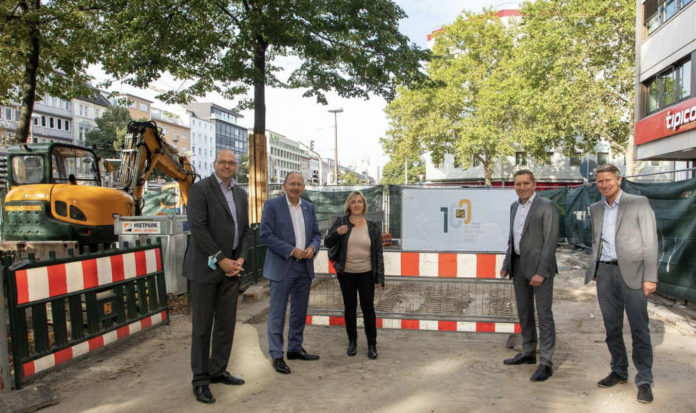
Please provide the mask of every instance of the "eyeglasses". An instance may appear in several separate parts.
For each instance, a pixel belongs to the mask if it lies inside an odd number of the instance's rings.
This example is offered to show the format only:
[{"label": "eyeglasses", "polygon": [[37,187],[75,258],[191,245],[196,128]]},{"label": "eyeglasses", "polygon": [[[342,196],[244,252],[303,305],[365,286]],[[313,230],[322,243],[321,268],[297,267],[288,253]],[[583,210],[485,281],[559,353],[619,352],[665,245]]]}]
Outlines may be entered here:
[{"label": "eyeglasses", "polygon": [[217,161],[215,162],[222,166],[228,166],[233,167],[237,165],[235,161]]}]

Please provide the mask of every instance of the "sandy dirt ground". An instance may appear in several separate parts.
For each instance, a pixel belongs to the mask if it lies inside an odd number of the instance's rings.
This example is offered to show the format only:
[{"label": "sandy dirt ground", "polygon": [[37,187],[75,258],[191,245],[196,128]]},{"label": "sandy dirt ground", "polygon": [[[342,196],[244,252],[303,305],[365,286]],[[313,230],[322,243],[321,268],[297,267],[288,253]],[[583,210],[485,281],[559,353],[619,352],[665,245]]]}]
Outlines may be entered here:
[{"label": "sandy dirt ground", "polygon": [[[191,391],[189,361],[191,325],[188,316],[175,316],[169,326],[160,327],[71,364],[34,381],[49,384],[61,402],[41,412],[446,412],[696,412],[696,329],[684,332],[652,313],[650,326],[654,348],[655,401],[648,406],[636,402],[636,386],[631,382],[608,389],[599,389],[595,383],[609,373],[609,355],[604,342],[604,331],[593,285],[582,286],[583,271],[572,258],[574,251],[559,252],[561,271],[555,283],[554,309],[557,331],[554,374],[547,382],[533,383],[528,380],[536,365],[504,366],[502,360],[515,354],[515,350],[506,348],[507,335],[500,334],[383,330],[378,331],[378,360],[367,359],[364,335],[360,332],[357,357],[348,357],[345,353],[347,341],[343,327],[308,326],[305,331],[305,349],[322,355],[319,361],[288,361],[293,374],[281,376],[272,369],[267,351],[265,318],[255,324],[242,322],[267,307],[267,297],[256,303],[240,303],[236,336],[229,367],[230,372],[247,380],[244,386],[210,385],[217,402],[213,406],[197,403]],[[625,338],[630,352],[630,334],[626,325]],[[631,364],[631,380],[636,373]]]}]

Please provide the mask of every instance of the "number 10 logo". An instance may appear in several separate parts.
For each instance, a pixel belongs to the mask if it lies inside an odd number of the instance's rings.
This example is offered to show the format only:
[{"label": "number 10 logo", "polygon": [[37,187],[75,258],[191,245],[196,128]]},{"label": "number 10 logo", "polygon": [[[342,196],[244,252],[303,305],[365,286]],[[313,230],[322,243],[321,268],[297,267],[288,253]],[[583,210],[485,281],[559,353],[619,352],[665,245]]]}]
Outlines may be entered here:
[{"label": "number 10 logo", "polygon": [[[458,204],[458,207],[455,211],[455,217],[464,220],[463,224],[468,224],[471,220],[471,201],[467,199],[461,199]],[[440,209],[443,213],[443,230],[446,234],[448,231],[448,207],[441,207]]]}]

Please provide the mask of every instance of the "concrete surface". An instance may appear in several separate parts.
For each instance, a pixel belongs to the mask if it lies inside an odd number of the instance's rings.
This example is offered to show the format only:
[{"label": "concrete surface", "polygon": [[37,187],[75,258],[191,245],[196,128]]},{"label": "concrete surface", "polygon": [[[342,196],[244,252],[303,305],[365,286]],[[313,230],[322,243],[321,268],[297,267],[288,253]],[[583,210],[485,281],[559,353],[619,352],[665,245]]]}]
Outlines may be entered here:
[{"label": "concrete surface", "polygon": [[[506,347],[507,334],[378,330],[379,359],[367,359],[364,335],[359,331],[358,353],[354,358],[345,355],[347,341],[343,327],[308,326],[305,331],[305,349],[321,354],[319,362],[288,361],[293,374],[281,376],[272,369],[267,351],[266,327],[267,295],[261,294],[257,301],[240,301],[236,336],[229,367],[230,372],[247,380],[244,386],[210,385],[217,401],[213,406],[196,403],[191,390],[189,361],[191,325],[188,316],[175,316],[169,325],[131,339],[40,378],[35,382],[49,384],[61,403],[47,408],[41,412],[334,412],[590,412],[696,412],[696,332],[694,320],[674,313],[662,304],[650,304],[651,331],[655,355],[655,401],[648,406],[636,402],[636,388],[632,381],[636,369],[630,366],[631,382],[608,389],[599,389],[595,383],[609,373],[609,358],[594,285],[583,286],[583,255],[571,250],[558,250],[561,272],[555,282],[554,309],[557,330],[554,375],[545,383],[532,383],[528,380],[536,365],[504,366],[502,360],[516,353]],[[626,323],[625,339],[630,352],[630,334]]]}]

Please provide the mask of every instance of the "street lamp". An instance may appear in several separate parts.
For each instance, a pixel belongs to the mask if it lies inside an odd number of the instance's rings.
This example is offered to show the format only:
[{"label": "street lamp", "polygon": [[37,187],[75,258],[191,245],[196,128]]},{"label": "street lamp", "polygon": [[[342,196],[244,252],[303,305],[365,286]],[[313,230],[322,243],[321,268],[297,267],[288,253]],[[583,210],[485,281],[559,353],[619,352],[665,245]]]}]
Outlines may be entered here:
[{"label": "street lamp", "polygon": [[329,110],[327,111],[334,114],[334,126],[335,154],[335,158],[334,160],[335,162],[334,166],[335,184],[339,183],[338,182],[338,156],[337,133],[337,114],[343,112],[343,108],[339,108],[335,109]]}]

